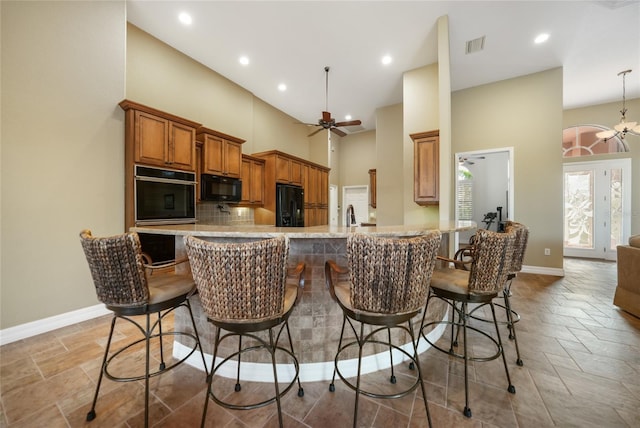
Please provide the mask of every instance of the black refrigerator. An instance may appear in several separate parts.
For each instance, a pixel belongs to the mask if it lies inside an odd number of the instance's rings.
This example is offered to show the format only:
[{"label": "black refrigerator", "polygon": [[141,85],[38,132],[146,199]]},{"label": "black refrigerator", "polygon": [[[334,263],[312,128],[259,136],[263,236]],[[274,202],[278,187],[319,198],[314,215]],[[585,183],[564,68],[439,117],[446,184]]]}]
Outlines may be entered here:
[{"label": "black refrigerator", "polygon": [[302,187],[282,184],[276,184],[276,226],[281,227],[304,227],[304,195]]}]

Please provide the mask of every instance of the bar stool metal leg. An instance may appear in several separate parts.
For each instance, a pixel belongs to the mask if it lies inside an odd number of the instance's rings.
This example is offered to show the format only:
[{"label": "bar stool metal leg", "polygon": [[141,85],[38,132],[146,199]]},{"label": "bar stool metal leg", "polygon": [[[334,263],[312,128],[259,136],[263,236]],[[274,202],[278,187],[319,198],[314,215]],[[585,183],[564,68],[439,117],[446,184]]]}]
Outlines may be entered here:
[{"label": "bar stool metal leg", "polygon": [[114,315],[112,318],[110,330],[102,363],[98,380],[91,408],[86,417],[86,421],[91,421],[95,419],[96,415],[95,409],[98,397],[101,384],[104,374],[108,355],[110,348],[114,330],[115,324],[117,317]]}]

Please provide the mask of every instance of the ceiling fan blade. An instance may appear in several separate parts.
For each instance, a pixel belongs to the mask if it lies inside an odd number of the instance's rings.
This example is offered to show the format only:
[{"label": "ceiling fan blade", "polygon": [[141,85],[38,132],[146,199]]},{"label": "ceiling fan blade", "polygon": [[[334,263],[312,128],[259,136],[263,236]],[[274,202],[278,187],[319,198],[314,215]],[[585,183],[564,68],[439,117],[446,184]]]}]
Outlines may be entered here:
[{"label": "ceiling fan blade", "polygon": [[330,122],[331,120],[331,116],[330,112],[323,111],[322,114],[322,120],[325,122]]},{"label": "ceiling fan blade", "polygon": [[318,128],[317,130],[308,135],[308,137],[310,137],[318,133],[324,129],[322,128]]},{"label": "ceiling fan blade", "polygon": [[352,126],[361,125],[361,121],[359,120],[350,120],[352,121],[349,121],[339,122],[334,125],[340,127],[347,126]]},{"label": "ceiling fan blade", "polygon": [[346,133],[334,127],[331,127],[330,130],[341,137],[343,137],[347,135]]}]

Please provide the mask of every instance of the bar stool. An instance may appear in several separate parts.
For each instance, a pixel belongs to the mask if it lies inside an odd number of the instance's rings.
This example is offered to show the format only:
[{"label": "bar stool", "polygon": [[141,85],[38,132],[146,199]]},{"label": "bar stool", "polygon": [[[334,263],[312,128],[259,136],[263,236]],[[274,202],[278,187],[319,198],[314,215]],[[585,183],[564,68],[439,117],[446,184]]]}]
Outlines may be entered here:
[{"label": "bar stool", "polygon": [[[498,303],[493,304],[505,310],[506,321],[497,320],[499,324],[506,325],[509,331],[509,339],[514,340],[517,357],[516,362],[518,366],[523,366],[523,361],[520,354],[516,332],[515,325],[521,318],[517,311],[512,308],[510,297],[512,296],[511,289],[513,281],[521,270],[523,261],[527,246],[529,231],[527,227],[521,223],[510,221],[506,221],[505,228],[514,228],[516,235],[511,260],[511,264],[503,292],[501,297],[504,299],[504,304]],[[481,310],[486,304],[475,306],[470,312],[469,316],[474,319],[486,322],[492,322],[492,320],[477,314],[476,316],[475,312]]]},{"label": "bar stool", "polygon": [[[177,263],[152,266],[144,265],[140,242],[137,233],[130,233],[109,237],[93,237],[90,230],[83,230],[80,234],[80,239],[91,273],[98,298],[113,314],[109,335],[91,408],[85,420],[92,421],[96,416],[96,405],[103,376],[115,381],[122,382],[145,380],[145,428],[149,422],[149,379],[170,370],[186,360],[198,349],[201,355],[203,364],[206,371],[206,365],[189,300],[196,290],[193,280],[190,275],[180,275],[168,270]],[[141,342],[145,342],[145,365],[144,374],[133,376],[120,376],[112,374],[109,370],[110,363],[123,353]],[[135,325],[143,337],[119,349],[109,357],[109,353],[115,325],[117,320],[125,320]],[[193,345],[189,353],[180,360],[171,363],[167,367],[163,350],[163,338],[168,336],[180,336],[192,338]],[[180,307],[185,307],[189,312],[194,333],[166,331],[162,331],[162,319]],[[150,344],[153,339],[157,339],[160,346],[160,362],[159,369],[152,372],[150,368]],[[144,315],[146,320],[144,326],[137,322],[134,317]],[[152,323],[151,314],[158,314],[158,319]]]},{"label": "bar stool", "polygon": [[[287,281],[287,263],[289,251],[289,238],[283,235],[274,238],[244,243],[223,243],[209,242],[187,235],[184,241],[201,302],[208,319],[215,327],[214,353],[211,372],[208,377],[208,385],[201,425],[205,423],[209,399],[226,408],[238,410],[248,410],[265,406],[276,401],[279,423],[282,428],[281,397],[289,391],[297,381],[298,387],[298,396],[302,397],[304,392],[299,379],[299,364],[294,352],[288,324],[288,319],[298,299],[298,288],[304,285],[304,263],[299,263],[291,274],[299,279],[293,284]],[[212,387],[214,375],[226,364],[237,357],[235,392],[241,391],[240,374],[242,357],[245,353],[266,350],[269,354],[273,372],[274,395],[263,401],[244,404],[237,404],[221,399]],[[295,373],[285,389],[281,391],[278,383],[276,355],[283,352],[292,363]],[[216,364],[216,359],[220,345],[225,340],[234,337],[238,339],[238,350]],[[277,344],[284,329],[291,347],[287,349]],[[243,338],[248,338],[258,344],[243,347]],[[266,331],[268,339],[258,336],[260,331]],[[228,332],[221,336],[222,329]],[[274,340],[274,328],[277,332]]]},{"label": "bar stool", "polygon": [[[331,392],[335,391],[335,379],[336,373],[347,386],[356,392],[353,425],[357,425],[359,394],[370,397],[390,399],[404,397],[420,386],[429,426],[431,421],[421,370],[412,320],[423,308],[441,240],[440,231],[430,231],[423,236],[406,239],[391,239],[356,233],[347,237],[347,253],[348,269],[340,267],[333,261],[325,262],[325,280],[333,299],[338,303],[343,313],[342,330],[335,358],[334,374],[329,388]],[[393,352],[400,353],[410,361],[410,368],[417,368],[416,380],[406,389],[386,394],[372,392],[361,388],[361,377],[363,349],[366,344],[378,344],[389,348],[391,372],[390,383],[396,384],[393,363]],[[349,348],[358,346],[358,362],[355,386],[339,368],[340,356]],[[407,332],[411,339],[411,352],[392,342],[391,328]],[[344,333],[347,321],[357,339],[343,345]],[[371,333],[365,334],[364,329],[365,324],[373,326]],[[361,324],[358,330],[354,325],[354,320]],[[348,273],[349,280],[339,280]],[[376,333],[382,333],[383,337],[378,338]]]},{"label": "bar stool", "polygon": [[[421,326],[421,334],[430,345],[440,351],[464,360],[465,400],[464,415],[468,417],[472,415],[469,405],[468,390],[468,361],[489,361],[502,356],[509,392],[515,394],[515,388],[511,382],[497,322],[493,300],[503,288],[510,270],[516,233],[514,227],[508,227],[504,234],[481,229],[476,233],[470,270],[443,268],[434,271],[425,309],[425,315],[431,298],[438,298],[446,302],[451,308],[451,321],[437,321],[426,323],[424,314]],[[469,312],[468,307],[470,303],[489,304],[498,340],[483,331],[468,325]],[[485,357],[470,357],[468,351],[467,330],[471,330],[490,340],[496,347],[496,353]],[[441,347],[430,341],[425,333],[426,330],[441,324],[451,325],[451,342],[448,350]],[[461,328],[463,332],[463,354],[455,352],[457,332]]]}]

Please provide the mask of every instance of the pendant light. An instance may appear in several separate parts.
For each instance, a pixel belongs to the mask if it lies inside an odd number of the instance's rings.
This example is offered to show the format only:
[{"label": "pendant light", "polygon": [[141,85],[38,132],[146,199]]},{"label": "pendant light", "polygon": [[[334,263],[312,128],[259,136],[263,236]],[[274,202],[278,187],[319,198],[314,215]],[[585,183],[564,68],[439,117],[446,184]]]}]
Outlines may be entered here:
[{"label": "pendant light", "polygon": [[620,112],[622,116],[620,122],[614,126],[614,129],[600,132],[596,134],[597,137],[603,139],[605,142],[610,139],[616,136],[620,136],[618,137],[623,140],[628,132],[640,133],[640,126],[635,122],[626,122],[626,114],[627,110],[625,104],[626,99],[625,96],[625,76],[633,70],[629,69],[618,73],[618,76],[622,75],[623,83],[623,99],[622,108]]}]

